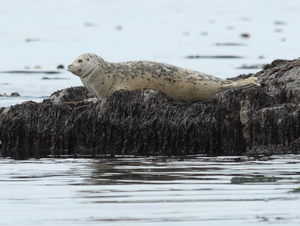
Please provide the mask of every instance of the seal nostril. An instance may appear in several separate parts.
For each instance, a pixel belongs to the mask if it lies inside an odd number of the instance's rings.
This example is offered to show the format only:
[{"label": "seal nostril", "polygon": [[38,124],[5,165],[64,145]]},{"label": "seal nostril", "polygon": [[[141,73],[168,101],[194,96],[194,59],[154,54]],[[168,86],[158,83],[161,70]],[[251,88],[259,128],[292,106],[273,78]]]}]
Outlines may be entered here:
[{"label": "seal nostril", "polygon": [[73,66],[73,64],[69,64],[71,65],[68,65],[67,70],[70,71]]}]

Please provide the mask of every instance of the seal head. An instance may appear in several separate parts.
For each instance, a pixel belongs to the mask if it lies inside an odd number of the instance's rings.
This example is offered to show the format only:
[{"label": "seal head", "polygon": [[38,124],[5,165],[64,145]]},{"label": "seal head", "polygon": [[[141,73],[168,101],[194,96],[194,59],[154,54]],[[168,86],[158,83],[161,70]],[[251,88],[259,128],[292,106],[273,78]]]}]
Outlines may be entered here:
[{"label": "seal head", "polygon": [[84,78],[91,74],[92,74],[96,67],[94,66],[97,65],[101,67],[101,64],[103,64],[103,59],[95,54],[91,53],[87,53],[79,56],[73,63],[69,65],[67,70],[74,74],[83,79]]},{"label": "seal head", "polygon": [[92,93],[99,99],[101,99],[108,95],[107,91],[111,86],[111,79],[107,79],[106,72],[107,67],[107,63],[100,57],[93,53],[87,53],[79,56],[73,63],[69,65],[67,70],[79,77],[87,89]]}]

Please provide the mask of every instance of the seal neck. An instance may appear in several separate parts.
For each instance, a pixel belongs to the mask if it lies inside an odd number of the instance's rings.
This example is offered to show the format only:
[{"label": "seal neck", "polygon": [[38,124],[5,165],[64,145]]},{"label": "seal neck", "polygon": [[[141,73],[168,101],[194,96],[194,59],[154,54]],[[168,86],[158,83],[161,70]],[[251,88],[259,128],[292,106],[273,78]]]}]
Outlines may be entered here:
[{"label": "seal neck", "polygon": [[110,71],[112,66],[111,63],[110,63],[103,60],[102,61],[95,65],[95,67],[91,67],[86,73],[84,76],[80,77],[83,83],[89,91],[95,95],[98,99],[103,99],[107,94],[113,85],[113,81],[110,77]]}]

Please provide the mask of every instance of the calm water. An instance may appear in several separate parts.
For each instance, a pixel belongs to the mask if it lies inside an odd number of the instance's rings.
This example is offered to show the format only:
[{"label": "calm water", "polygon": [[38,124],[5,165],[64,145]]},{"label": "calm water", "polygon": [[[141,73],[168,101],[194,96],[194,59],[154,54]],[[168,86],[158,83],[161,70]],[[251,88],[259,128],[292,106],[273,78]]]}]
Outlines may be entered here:
[{"label": "calm water", "polygon": [[294,189],[300,187],[300,155],[285,155],[258,159],[242,157],[222,157],[212,158],[200,156],[182,159],[176,158],[122,158],[94,160],[86,159],[47,159],[20,161],[9,159],[0,159],[0,225],[201,225],[270,225],[300,225],[300,193],[290,192]]}]

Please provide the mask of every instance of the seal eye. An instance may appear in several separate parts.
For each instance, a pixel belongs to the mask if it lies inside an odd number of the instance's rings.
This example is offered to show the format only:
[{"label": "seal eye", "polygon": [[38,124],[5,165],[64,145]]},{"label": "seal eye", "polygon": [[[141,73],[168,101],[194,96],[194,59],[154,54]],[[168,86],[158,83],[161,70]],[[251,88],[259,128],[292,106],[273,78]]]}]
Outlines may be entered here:
[{"label": "seal eye", "polygon": [[83,61],[80,59],[77,61],[80,63]]}]

